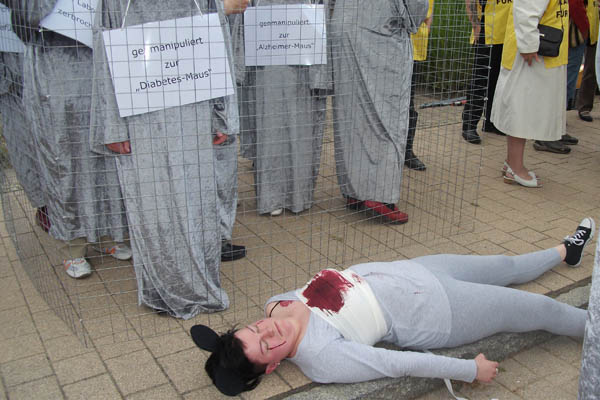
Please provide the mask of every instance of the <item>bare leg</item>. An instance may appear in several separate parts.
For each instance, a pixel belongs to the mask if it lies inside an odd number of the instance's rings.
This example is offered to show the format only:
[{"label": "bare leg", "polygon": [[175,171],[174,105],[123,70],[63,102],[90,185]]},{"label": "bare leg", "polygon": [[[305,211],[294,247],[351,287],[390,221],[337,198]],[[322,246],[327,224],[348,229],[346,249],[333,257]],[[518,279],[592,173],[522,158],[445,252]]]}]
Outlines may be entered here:
[{"label": "bare leg", "polygon": [[530,180],[529,171],[525,168],[524,163],[524,152],[526,141],[526,139],[511,136],[507,136],[507,162],[515,174],[522,178],[526,180]]}]

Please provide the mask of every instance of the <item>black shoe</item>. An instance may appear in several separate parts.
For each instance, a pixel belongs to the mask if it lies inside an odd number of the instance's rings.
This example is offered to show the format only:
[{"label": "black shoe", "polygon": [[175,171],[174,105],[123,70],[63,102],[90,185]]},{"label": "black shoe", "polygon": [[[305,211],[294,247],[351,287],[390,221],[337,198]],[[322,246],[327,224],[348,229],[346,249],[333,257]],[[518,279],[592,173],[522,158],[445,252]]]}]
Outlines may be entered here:
[{"label": "black shoe", "polygon": [[485,132],[497,134],[497,135],[506,136],[506,134],[502,132],[492,124],[491,123],[489,124],[484,124],[483,131]]},{"label": "black shoe", "polygon": [[593,219],[589,217],[585,217],[580,223],[576,231],[573,235],[565,237],[563,242],[567,250],[566,254],[565,261],[569,266],[575,267],[580,265],[585,246],[593,239],[595,230],[595,224]]},{"label": "black shoe", "polygon": [[481,139],[476,130],[472,129],[473,130],[467,130],[462,132],[462,135],[465,140],[470,143],[475,144],[479,144],[481,143]]},{"label": "black shoe", "polygon": [[419,171],[423,171],[427,169],[424,163],[420,160],[417,157],[412,150],[406,151],[404,165],[410,169]]},{"label": "black shoe", "polygon": [[566,135],[562,135],[561,139],[559,141],[564,144],[567,145],[577,145],[578,143],[578,139],[568,134],[564,134]]},{"label": "black shoe", "polygon": [[571,149],[565,145],[560,141],[535,141],[533,145],[534,149],[538,151],[545,151],[560,154],[566,154],[570,153]]},{"label": "black shoe", "polygon": [[234,245],[228,242],[223,242],[221,250],[221,261],[224,262],[234,261],[242,258],[246,256],[246,251],[245,246]]},{"label": "black shoe", "polygon": [[579,118],[584,121],[589,122],[593,122],[593,118],[590,114],[590,111],[586,110],[582,110],[584,111],[578,111]]}]

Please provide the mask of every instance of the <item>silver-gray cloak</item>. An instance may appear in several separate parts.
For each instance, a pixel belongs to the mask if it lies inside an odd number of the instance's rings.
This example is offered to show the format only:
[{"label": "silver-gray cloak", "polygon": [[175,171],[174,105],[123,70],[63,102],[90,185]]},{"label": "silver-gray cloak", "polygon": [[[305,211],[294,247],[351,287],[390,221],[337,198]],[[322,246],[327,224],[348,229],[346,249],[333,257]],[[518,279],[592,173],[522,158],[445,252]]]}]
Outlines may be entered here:
[{"label": "silver-gray cloak", "polygon": [[[236,42],[234,46],[239,94],[242,147],[242,155],[254,161],[255,183],[258,213],[263,214],[282,208],[297,212],[309,209],[313,203],[313,194],[319,170],[326,111],[326,91],[331,85],[327,65],[301,66],[275,66],[245,67],[242,17],[235,20],[233,36]],[[318,3],[313,0],[261,0],[259,6],[290,4],[309,4]],[[328,10],[328,4],[325,0],[325,10]]]},{"label": "silver-gray cloak", "polygon": [[[102,37],[100,30],[94,34],[95,59],[92,128],[91,132],[93,149],[99,153],[115,155],[106,148],[106,144],[130,140],[132,154],[117,156],[120,180],[126,204],[135,269],[137,278],[139,303],[167,312],[174,316],[187,319],[201,312],[219,311],[228,308],[229,300],[221,285],[219,273],[222,229],[217,207],[218,198],[215,166],[216,162],[212,142],[214,101],[206,101],[124,118],[119,116]],[[132,0],[125,21],[125,26],[200,14],[193,0],[168,0],[164,1]],[[127,0],[101,0],[101,14],[97,15],[97,20],[102,29],[121,28],[127,5]],[[224,116],[236,116],[238,111],[227,109],[230,101],[224,101]],[[226,133],[235,134],[239,127],[228,124]],[[222,24],[226,25],[221,3],[217,1]],[[208,12],[207,0],[200,2],[203,14]],[[224,30],[226,43],[230,33]]]},{"label": "silver-gray cloak", "polygon": [[[37,151],[43,197],[42,203],[47,206],[51,223],[50,234],[56,239],[67,241],[82,237],[91,242],[98,242],[102,236],[109,236],[116,241],[123,241],[127,231],[127,223],[114,160],[90,152],[89,135],[91,99],[92,53],[90,49],[68,38],[52,32],[45,31],[30,35],[27,40],[23,61],[23,103],[27,122],[33,134]],[[13,9],[20,21],[36,31],[40,20],[53,9],[57,0],[28,0],[19,2],[19,8]]]},{"label": "silver-gray cloak", "polygon": [[408,125],[411,76],[413,59],[409,33],[414,33],[427,14],[428,0],[372,0],[368,2],[356,0],[336,0],[330,22],[328,35],[332,57],[335,93],[333,99],[335,152],[338,182],[343,195],[362,200],[371,200],[388,203],[395,203],[399,200]]},{"label": "silver-gray cloak", "polygon": [[4,136],[9,158],[15,172],[16,178],[23,188],[26,195],[33,207],[40,207],[44,205],[43,194],[40,179],[40,170],[37,159],[37,151],[32,133],[26,122],[22,99],[22,84],[23,58],[21,53],[0,53],[0,114],[2,118],[2,132]]},{"label": "silver-gray cloak", "polygon": [[594,264],[588,309],[588,315],[585,330],[579,382],[578,400],[591,400],[600,398],[600,241],[597,241],[594,260]]}]

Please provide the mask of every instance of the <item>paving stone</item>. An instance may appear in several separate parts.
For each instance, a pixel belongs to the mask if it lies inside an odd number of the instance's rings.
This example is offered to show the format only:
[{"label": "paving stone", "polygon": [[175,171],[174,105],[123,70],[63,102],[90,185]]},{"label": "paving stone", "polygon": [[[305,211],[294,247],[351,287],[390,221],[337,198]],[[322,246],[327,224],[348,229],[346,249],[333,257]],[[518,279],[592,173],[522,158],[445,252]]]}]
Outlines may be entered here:
[{"label": "paving stone", "polygon": [[288,361],[282,361],[280,366],[276,369],[276,373],[287,383],[293,388],[297,388],[304,385],[311,383],[310,379],[309,379],[303,374],[299,368],[292,363]]},{"label": "paving stone", "polygon": [[559,336],[552,339],[546,343],[540,344],[541,347],[553,355],[570,364],[581,362],[582,350],[583,342],[580,340],[575,340],[571,338],[563,336]]},{"label": "paving stone", "polygon": [[108,374],[104,374],[99,376],[88,379],[69,385],[65,385],[63,389],[68,400],[121,400],[122,398],[115,385]]},{"label": "paving stone", "polygon": [[265,375],[260,384],[254,390],[247,392],[242,393],[241,397],[246,400],[263,399],[268,398],[288,391],[292,388],[283,381],[280,377],[275,374],[268,374],[270,375]]},{"label": "paving stone", "polygon": [[[177,392],[170,384],[160,386],[128,396],[126,400],[160,400],[175,399],[179,398],[179,394]],[[210,397],[196,397],[196,399],[210,399]]]},{"label": "paving stone", "polygon": [[195,391],[186,394],[182,397],[186,400],[211,399],[222,399],[226,397],[222,394],[211,384],[211,385]]},{"label": "paving stone", "polygon": [[33,319],[40,335],[43,341],[64,336],[71,334],[71,330],[67,326],[54,312],[46,310],[46,311],[37,312],[32,314]]},{"label": "paving stone", "polygon": [[9,387],[36,380],[48,376],[53,375],[53,371],[45,354],[39,354],[37,355],[5,363],[0,365],[0,371],[4,380]]},{"label": "paving stone", "polygon": [[181,351],[186,349],[195,348],[196,346],[188,333],[184,332],[177,332],[172,334],[158,336],[150,338],[144,340],[144,342],[148,348],[156,358]]},{"label": "paving stone", "polygon": [[204,371],[204,365],[206,358],[198,348],[194,348],[186,350],[160,358],[157,361],[163,368],[178,392],[182,393],[197,389],[211,383],[210,379]]},{"label": "paving stone", "polygon": [[52,362],[56,362],[64,359],[71,358],[76,356],[94,351],[94,349],[90,347],[85,347],[77,337],[70,333],[66,335],[44,341],[47,353]]},{"label": "paving stone", "polygon": [[26,383],[8,389],[8,397],[12,400],[58,400],[64,398],[63,394],[60,389],[55,377],[51,376],[39,380]]},{"label": "paving stone", "polygon": [[148,350],[142,350],[124,356],[110,359],[105,362],[111,375],[112,375],[120,390],[124,395],[128,395],[137,392],[154,387],[163,383],[167,383],[167,379]]},{"label": "paving stone", "polygon": [[85,354],[60,361],[53,363],[54,368],[58,379],[61,385],[64,385],[72,383],[107,372],[105,368],[96,352],[91,352]]},{"label": "paving stone", "polygon": [[562,371],[570,367],[567,363],[561,360],[539,346],[514,355],[513,359],[522,364],[537,375],[541,377],[548,376]]},{"label": "paving stone", "polygon": [[0,293],[2,293],[2,300],[0,303],[0,310],[8,310],[27,305],[20,288],[15,277],[12,277],[6,277],[0,279]]},{"label": "paving stone", "polygon": [[3,363],[27,357],[45,352],[39,337],[36,333],[0,341],[0,363]]},{"label": "paving stone", "polygon": [[522,364],[516,361],[512,357],[501,362],[499,368],[499,374],[495,380],[500,384],[509,390],[514,392],[517,389],[526,386],[526,385],[539,379],[534,373]]},{"label": "paving stone", "polygon": [[0,311],[0,340],[5,339],[17,338],[24,335],[36,333],[36,329],[31,318],[31,316],[27,307],[18,307],[12,309]]}]

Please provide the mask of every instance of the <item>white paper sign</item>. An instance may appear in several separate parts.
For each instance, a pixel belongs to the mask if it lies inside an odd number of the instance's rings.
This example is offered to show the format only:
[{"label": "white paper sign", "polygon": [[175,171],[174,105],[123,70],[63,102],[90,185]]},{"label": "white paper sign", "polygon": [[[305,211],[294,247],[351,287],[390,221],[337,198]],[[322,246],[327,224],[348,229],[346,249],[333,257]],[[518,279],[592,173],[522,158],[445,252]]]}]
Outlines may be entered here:
[{"label": "white paper sign", "polygon": [[234,88],[222,30],[218,14],[214,13],[203,15],[142,24],[103,32],[105,46],[115,90],[120,116],[125,117],[193,103],[234,94]]},{"label": "white paper sign", "polygon": [[41,27],[48,29],[75,40],[89,47],[92,47],[93,38],[92,33],[93,22],[95,13],[99,0],[58,0],[52,12],[39,23]]},{"label": "white paper sign", "polygon": [[12,28],[11,17],[11,10],[2,4],[0,4],[0,52],[15,52],[20,53],[24,52],[24,45],[17,35],[13,32]]},{"label": "white paper sign", "polygon": [[326,31],[323,5],[292,4],[288,5],[279,5],[252,7],[246,9],[244,16],[245,48],[245,61],[247,66],[288,65],[311,65],[327,63],[326,44]]}]

